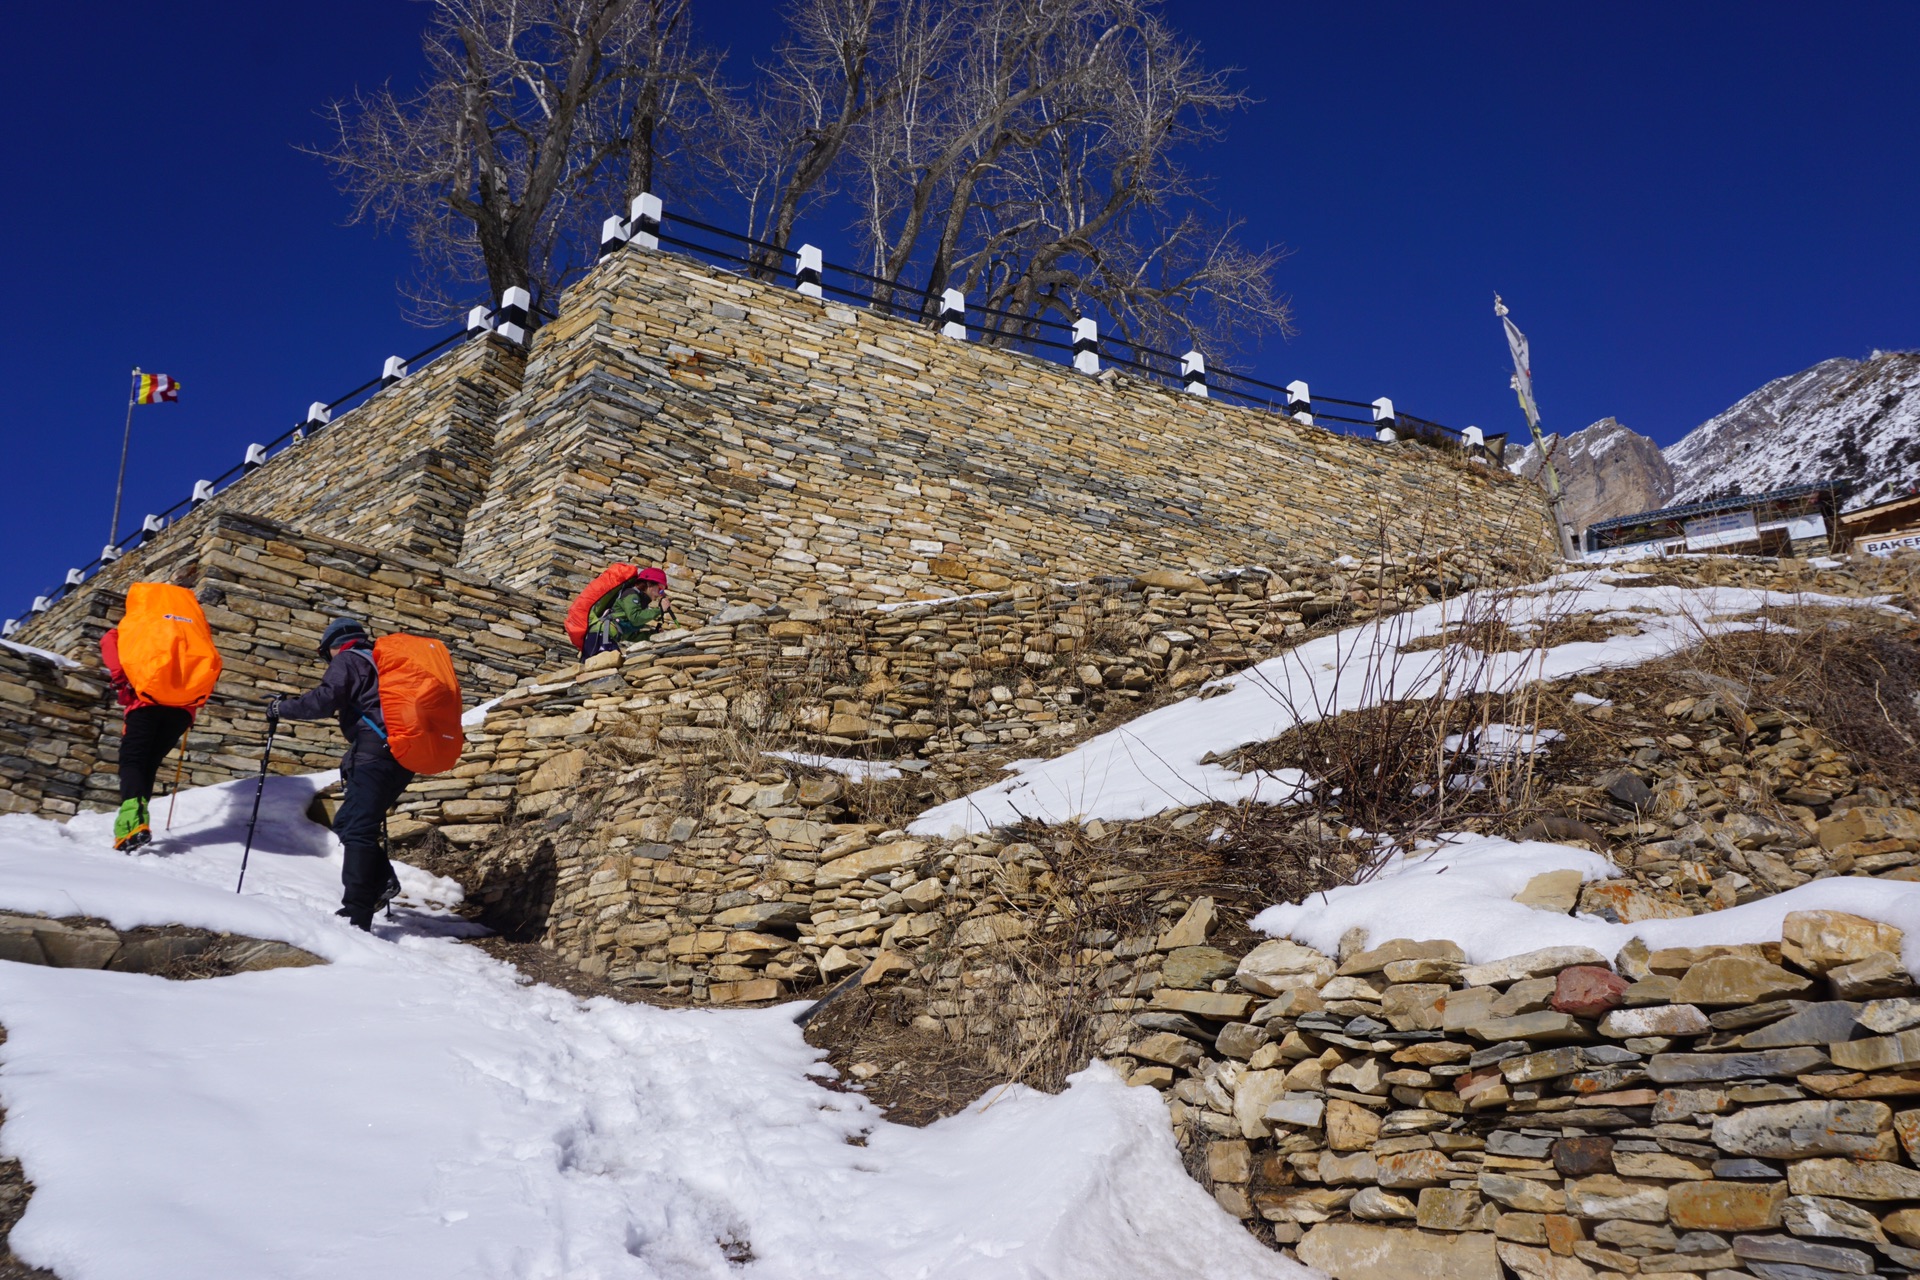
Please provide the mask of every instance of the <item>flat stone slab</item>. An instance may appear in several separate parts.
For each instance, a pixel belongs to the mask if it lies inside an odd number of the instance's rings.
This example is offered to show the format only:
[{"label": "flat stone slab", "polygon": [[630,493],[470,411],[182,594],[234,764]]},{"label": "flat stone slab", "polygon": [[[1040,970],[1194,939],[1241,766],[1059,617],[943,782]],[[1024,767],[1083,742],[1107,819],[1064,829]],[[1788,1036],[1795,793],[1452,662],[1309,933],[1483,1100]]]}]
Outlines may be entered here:
[{"label": "flat stone slab", "polygon": [[1501,1280],[1502,1272],[1491,1233],[1434,1233],[1415,1229],[1352,1223],[1321,1223],[1311,1227],[1295,1251],[1301,1263],[1325,1271],[1336,1280],[1406,1280],[1410,1277],[1445,1277],[1449,1280]]},{"label": "flat stone slab", "polygon": [[1827,1055],[1810,1046],[1740,1053],[1656,1054],[1649,1062],[1649,1073],[1656,1083],[1669,1084],[1802,1074],[1830,1064]]}]

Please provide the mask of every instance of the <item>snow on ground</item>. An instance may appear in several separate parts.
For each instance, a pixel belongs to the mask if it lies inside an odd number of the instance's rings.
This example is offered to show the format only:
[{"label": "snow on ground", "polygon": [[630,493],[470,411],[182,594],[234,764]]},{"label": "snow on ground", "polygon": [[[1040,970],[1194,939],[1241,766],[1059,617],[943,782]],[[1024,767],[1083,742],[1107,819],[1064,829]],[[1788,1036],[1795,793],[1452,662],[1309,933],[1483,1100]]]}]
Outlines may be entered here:
[{"label": "snow on ground", "polygon": [[786,761],[806,767],[822,769],[837,773],[854,781],[882,781],[898,779],[904,776],[901,769],[885,762],[827,756],[800,752],[780,751],[767,751],[762,754],[767,757]]},{"label": "snow on ground", "polygon": [[120,926],[175,922],[286,940],[325,956],[331,964],[197,981],[0,963],[1,1149],[38,1187],[10,1243],[24,1260],[72,1280],[246,1277],[787,1278],[1304,1277],[1314,1274],[1262,1248],[1184,1173],[1160,1096],[1094,1066],[1057,1097],[1009,1087],[922,1131],[889,1124],[859,1095],[832,1090],[786,1008],[728,1012],[584,1001],[524,979],[451,935],[465,926],[445,910],[458,886],[405,867],[403,908],[367,937],[337,919],[339,846],[301,815],[324,776],[269,779],[244,894],[232,891],[255,785],[250,780],[184,793],[172,829],[140,858],[112,853],[104,814],[61,825],[22,816],[0,817],[0,908],[103,917]]},{"label": "snow on ground", "polygon": [[[1619,585],[1610,572],[1587,570],[1507,591],[1487,591],[1369,622],[1303,644],[1236,674],[1209,682],[1193,697],[1148,713],[1048,761],[1023,763],[1016,776],[928,810],[908,828],[922,836],[976,833],[1030,819],[1046,823],[1129,820],[1205,803],[1289,802],[1307,779],[1297,770],[1240,773],[1204,758],[1277,737],[1295,725],[1393,700],[1516,688],[1526,682],[1639,665],[1696,644],[1704,635],[1754,625],[1737,619],[1766,607],[1811,604],[1862,606],[1881,601],[1733,588],[1632,587]],[[1396,654],[1407,643],[1459,627],[1463,620],[1502,619],[1520,633],[1577,613],[1638,623],[1638,634],[1481,656],[1457,644],[1420,652]]]},{"label": "snow on ground", "polygon": [[1449,939],[1461,945],[1470,963],[1485,963],[1549,946],[1585,945],[1611,958],[1636,935],[1652,948],[1780,941],[1783,918],[1792,911],[1819,909],[1842,911],[1896,925],[1907,932],[1903,960],[1909,967],[1920,962],[1920,883],[1884,881],[1863,877],[1836,877],[1808,882],[1786,892],[1735,907],[1688,918],[1615,924],[1590,916],[1567,916],[1511,901],[1535,875],[1554,870],[1579,870],[1585,880],[1607,879],[1618,873],[1602,855],[1561,845],[1460,835],[1396,858],[1369,881],[1316,893],[1302,903],[1270,907],[1252,919],[1252,928],[1276,937],[1289,937],[1332,955],[1348,929],[1365,928],[1372,946],[1394,938]]}]

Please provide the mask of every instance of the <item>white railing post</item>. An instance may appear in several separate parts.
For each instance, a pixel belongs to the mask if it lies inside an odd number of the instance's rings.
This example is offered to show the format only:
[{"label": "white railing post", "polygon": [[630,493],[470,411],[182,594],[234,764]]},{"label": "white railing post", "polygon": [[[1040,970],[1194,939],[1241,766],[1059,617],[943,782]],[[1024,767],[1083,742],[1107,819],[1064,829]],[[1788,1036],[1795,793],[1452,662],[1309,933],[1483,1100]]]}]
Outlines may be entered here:
[{"label": "white railing post", "polygon": [[1197,351],[1190,351],[1181,358],[1181,374],[1185,392],[1207,398],[1209,394],[1204,356]]},{"label": "white railing post", "polygon": [[267,460],[266,446],[255,442],[247,448],[243,461],[243,467],[246,472],[250,472],[262,466]]},{"label": "white railing post", "polygon": [[143,541],[157,535],[165,529],[165,520],[157,514],[148,514],[143,521],[141,528],[143,536]]},{"label": "white railing post", "polygon": [[803,244],[797,252],[796,288],[799,293],[818,299],[823,298],[822,283],[823,257],[820,249],[810,244]]},{"label": "white railing post", "polygon": [[1309,384],[1303,380],[1296,380],[1286,385],[1288,396],[1288,411],[1295,420],[1304,425],[1314,425],[1312,406]]},{"label": "white railing post", "polygon": [[469,333],[478,330],[493,331],[494,323],[490,310],[484,306],[475,306],[470,309],[467,318],[466,328]]},{"label": "white railing post", "polygon": [[1397,423],[1392,402],[1388,397],[1381,397],[1372,402],[1376,432],[1376,440],[1385,443],[1395,443],[1398,439],[1396,428]]},{"label": "white railing post", "polygon": [[518,345],[526,345],[530,319],[531,301],[530,294],[525,288],[514,286],[504,290],[500,305],[496,310],[496,332],[505,339]]},{"label": "white railing post", "polygon": [[214,494],[213,482],[209,480],[199,480],[195,485],[191,497],[191,506],[196,509],[213,498]]},{"label": "white railing post", "polygon": [[0,638],[10,637],[17,632],[19,628],[19,624],[17,620],[9,617],[0,628]]},{"label": "white railing post", "polygon": [[111,563],[118,559],[122,554],[121,548],[114,544],[109,544],[101,550],[100,559],[103,564]]},{"label": "white railing post", "polygon": [[940,316],[942,336],[964,341],[968,338],[965,299],[963,291],[949,288],[944,291]]},{"label": "white railing post", "polygon": [[382,389],[389,387],[408,375],[408,367],[404,359],[398,356],[390,356],[385,360],[381,377],[381,385]]},{"label": "white railing post", "polygon": [[44,613],[51,607],[51,600],[45,596],[36,596],[30,608],[29,613]]},{"label": "white railing post", "polygon": [[83,585],[86,576],[80,568],[70,568],[65,576],[64,584],[69,587]]},{"label": "white railing post", "polygon": [[1099,374],[1101,366],[1098,351],[1098,328],[1095,319],[1082,317],[1075,320],[1073,327],[1073,366],[1078,371],[1089,374]]},{"label": "white railing post", "polygon": [[625,229],[626,242],[644,249],[657,250],[659,246],[659,235],[663,213],[663,205],[661,199],[653,193],[647,192],[635,196],[630,203],[629,220]]},{"label": "white railing post", "polygon": [[330,423],[331,419],[331,410],[325,403],[316,401],[310,404],[307,417],[303,427],[308,434],[316,432]]}]

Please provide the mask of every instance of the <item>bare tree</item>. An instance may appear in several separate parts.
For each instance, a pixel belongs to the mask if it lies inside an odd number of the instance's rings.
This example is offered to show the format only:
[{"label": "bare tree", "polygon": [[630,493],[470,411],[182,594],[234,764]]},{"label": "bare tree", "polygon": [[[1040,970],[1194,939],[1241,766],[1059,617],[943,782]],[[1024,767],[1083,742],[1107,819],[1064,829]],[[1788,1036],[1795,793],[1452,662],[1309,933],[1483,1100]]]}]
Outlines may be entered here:
[{"label": "bare tree", "polygon": [[325,110],[337,137],[321,154],[355,203],[352,218],[403,228],[415,247],[421,272],[410,296],[420,319],[440,320],[451,310],[450,283],[484,281],[495,300],[509,287],[527,287],[539,306],[589,259],[598,220],[630,194],[696,178],[690,161],[714,150],[702,138],[726,92],[718,79],[718,57],[696,43],[689,28],[690,0],[433,0],[424,43],[429,68],[424,86],[407,97],[387,86],[333,103]]},{"label": "bare tree", "polygon": [[738,185],[755,212],[754,233],[784,248],[800,212],[838,193],[852,203],[872,274],[898,286],[889,302],[930,315],[942,290],[955,284],[1013,319],[988,317],[989,337],[1008,338],[1045,314],[1101,313],[1123,340],[1180,348],[1191,341],[1221,354],[1243,338],[1288,328],[1291,309],[1272,278],[1284,251],[1243,245],[1240,224],[1206,217],[1203,187],[1179,163],[1182,153],[1217,136],[1219,118],[1251,100],[1167,26],[1150,0],[796,0],[787,37],[762,73],[762,91],[736,143]]}]

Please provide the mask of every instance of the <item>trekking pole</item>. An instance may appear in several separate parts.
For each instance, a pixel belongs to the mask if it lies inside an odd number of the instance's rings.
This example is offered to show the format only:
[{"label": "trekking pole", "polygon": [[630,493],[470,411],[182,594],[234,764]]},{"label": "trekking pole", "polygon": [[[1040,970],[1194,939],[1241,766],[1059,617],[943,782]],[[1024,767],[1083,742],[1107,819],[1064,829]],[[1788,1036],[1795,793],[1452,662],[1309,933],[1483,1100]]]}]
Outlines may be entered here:
[{"label": "trekking pole", "polygon": [[235,892],[239,894],[243,885],[252,842],[254,838],[271,748],[277,728],[277,717],[270,717],[268,721],[268,733],[256,788],[256,794],[243,853],[243,857]]},{"label": "trekking pole", "polygon": [[176,758],[176,775],[170,796],[165,830],[170,830],[175,809],[183,771],[185,750],[188,734],[183,732]]}]

